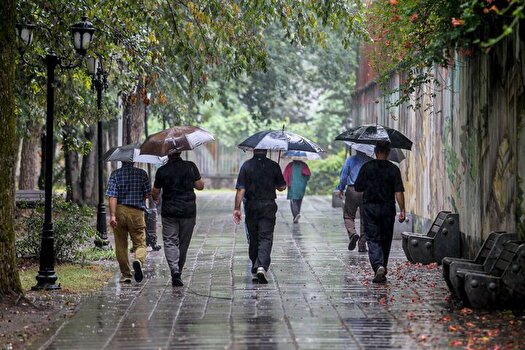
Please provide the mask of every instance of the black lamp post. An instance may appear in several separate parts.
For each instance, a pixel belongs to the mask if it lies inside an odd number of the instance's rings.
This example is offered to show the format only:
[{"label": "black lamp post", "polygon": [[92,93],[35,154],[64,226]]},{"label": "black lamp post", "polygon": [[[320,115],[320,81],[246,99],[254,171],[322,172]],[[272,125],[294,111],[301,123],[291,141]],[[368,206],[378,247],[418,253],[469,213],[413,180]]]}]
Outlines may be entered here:
[{"label": "black lamp post", "polygon": [[[55,258],[54,249],[54,236],[52,218],[52,196],[53,174],[54,111],[55,73],[55,68],[58,66],[63,69],[69,69],[77,67],[80,63],[74,65],[70,62],[63,64],[65,58],[57,56],[53,51],[49,51],[46,55],[40,58],[45,63],[47,71],[47,101],[45,151],[45,180],[44,221],[42,235],[40,254],[40,265],[38,275],[36,276],[37,284],[31,288],[34,290],[40,290],[44,289],[48,290],[59,289],[61,286],[56,284],[57,277],[54,270],[54,262]],[[73,38],[74,48],[79,55],[84,56],[92,40],[95,29],[92,23],[88,22],[86,17],[82,17],[82,21],[74,24],[71,28]],[[22,59],[25,64],[32,65],[24,58],[24,50],[32,43],[34,25],[28,24],[17,24],[17,31],[18,37],[22,44],[20,48]]]},{"label": "black lamp post", "polygon": [[[99,201],[97,209],[97,225],[98,239],[95,240],[95,245],[100,248],[104,248],[109,246],[109,242],[107,233],[106,214],[106,207],[104,201],[104,171],[103,148],[103,124],[102,119],[99,119],[97,126],[97,146],[98,168],[98,193]],[[97,95],[97,105],[99,112],[102,108],[102,92],[107,89],[108,85],[107,80],[107,72],[103,69],[102,59],[99,55],[98,57],[88,57],[86,61],[88,70],[92,77],[92,86]]]}]

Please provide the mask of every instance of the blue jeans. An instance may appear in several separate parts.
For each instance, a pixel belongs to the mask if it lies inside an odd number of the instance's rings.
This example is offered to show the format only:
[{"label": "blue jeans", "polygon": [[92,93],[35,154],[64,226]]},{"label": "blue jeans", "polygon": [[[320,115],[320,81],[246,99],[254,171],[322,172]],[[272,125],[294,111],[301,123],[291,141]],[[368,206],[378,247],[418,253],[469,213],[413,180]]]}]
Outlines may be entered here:
[{"label": "blue jeans", "polygon": [[387,267],[392,242],[395,217],[395,206],[388,204],[367,203],[362,205],[362,210],[364,225],[368,247],[369,260],[375,273],[379,266]]}]

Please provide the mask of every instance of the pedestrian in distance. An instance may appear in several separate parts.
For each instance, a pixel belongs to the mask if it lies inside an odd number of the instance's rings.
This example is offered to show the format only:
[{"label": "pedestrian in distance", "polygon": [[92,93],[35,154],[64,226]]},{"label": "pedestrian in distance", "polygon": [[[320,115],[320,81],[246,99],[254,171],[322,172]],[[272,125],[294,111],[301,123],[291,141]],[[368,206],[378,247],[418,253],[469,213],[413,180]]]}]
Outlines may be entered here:
[{"label": "pedestrian in distance", "polygon": [[131,282],[131,269],[129,261],[128,248],[128,237],[130,238],[135,249],[134,254],[134,260],[132,264],[134,271],[134,277],[137,282],[141,282],[144,277],[142,267],[145,261],[146,255],[146,227],[144,217],[145,201],[151,194],[151,185],[146,171],[134,167],[134,163],[130,162],[123,162],[122,167],[113,171],[110,176],[106,193],[109,198],[110,224],[114,231],[115,247],[116,256],[122,276],[120,282],[127,283]]},{"label": "pedestrian in distance", "polygon": [[305,194],[306,185],[311,175],[311,172],[308,166],[305,162],[298,160],[294,160],[285,167],[283,174],[288,189],[287,194],[287,199],[290,200],[290,205],[294,223],[298,223],[301,216],[300,212],[303,198]]},{"label": "pedestrian in distance", "polygon": [[266,157],[267,150],[254,149],[252,158],[243,163],[239,172],[236,185],[236,192],[233,216],[234,223],[239,225],[242,215],[240,209],[241,202],[245,197],[245,220],[250,238],[249,243],[249,255],[251,262],[252,279],[264,284],[269,283],[266,274],[271,262],[271,252],[273,244],[273,235],[276,219],[277,205],[275,201],[276,197],[276,190],[283,191],[287,188],[279,164]]},{"label": "pedestrian in distance", "polygon": [[181,152],[174,152],[168,156],[168,162],[157,170],[152,193],[153,200],[158,204],[162,190],[162,205],[161,209],[162,233],[165,255],[170,269],[173,286],[184,286],[181,276],[196,221],[196,197],[194,189],[201,190],[205,187],[197,166],[192,162],[181,159]]},{"label": "pedestrian in distance", "polygon": [[363,193],[363,201],[362,210],[368,248],[369,259],[374,273],[373,283],[386,283],[387,266],[392,242],[396,210],[396,199],[400,209],[399,222],[403,222],[405,218],[405,211],[404,188],[399,168],[387,159],[390,151],[390,142],[381,141],[376,144],[375,151],[376,159],[370,161],[362,166],[355,183],[355,190]]},{"label": "pedestrian in distance", "polygon": [[[356,191],[354,185],[360,170],[363,165],[373,159],[362,152],[357,151],[356,155],[351,156],[346,159],[340,174],[340,181],[337,187],[339,191],[339,198],[345,198],[343,209],[343,217],[345,226],[349,239],[348,250],[354,250],[358,242],[358,252],[366,252],[366,239],[363,221],[362,212],[363,194]],[[358,208],[360,213],[360,230],[358,235],[355,225],[356,215]]]}]

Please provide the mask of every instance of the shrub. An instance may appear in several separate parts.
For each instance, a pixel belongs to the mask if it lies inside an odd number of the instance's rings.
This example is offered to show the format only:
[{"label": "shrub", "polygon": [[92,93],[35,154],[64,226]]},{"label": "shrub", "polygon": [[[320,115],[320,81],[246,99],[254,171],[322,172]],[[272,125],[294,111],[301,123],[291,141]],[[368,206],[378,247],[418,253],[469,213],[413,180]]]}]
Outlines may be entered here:
[{"label": "shrub", "polygon": [[343,150],[337,154],[328,156],[327,158],[321,161],[315,161],[307,162],[311,170],[312,174],[307,187],[307,194],[314,194],[329,195],[334,191],[339,181],[339,176],[345,159],[344,154],[345,150]]},{"label": "shrub", "polygon": [[[55,256],[58,261],[79,261],[84,260],[82,249],[96,237],[96,230],[92,227],[91,223],[94,213],[93,209],[86,207],[81,207],[76,204],[69,201],[65,201],[61,196],[54,197],[53,218],[54,244]],[[17,256],[40,256],[41,237],[44,218],[44,209],[43,205],[39,205],[34,211],[32,215],[23,219],[22,226],[25,230],[23,236],[16,241],[16,246]]]}]

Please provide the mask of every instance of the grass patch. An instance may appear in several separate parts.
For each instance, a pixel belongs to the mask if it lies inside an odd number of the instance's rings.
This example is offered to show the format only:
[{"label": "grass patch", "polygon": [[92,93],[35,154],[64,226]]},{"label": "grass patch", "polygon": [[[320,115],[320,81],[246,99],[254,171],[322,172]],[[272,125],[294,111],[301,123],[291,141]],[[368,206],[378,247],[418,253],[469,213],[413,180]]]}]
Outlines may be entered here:
[{"label": "grass patch", "polygon": [[[107,267],[95,265],[65,264],[55,265],[55,271],[58,278],[57,283],[61,285],[62,290],[74,293],[89,293],[97,290],[104,286],[114,273],[113,269]],[[32,286],[36,285],[36,281],[35,277],[38,273],[38,265],[35,265],[19,271],[22,285],[24,290],[29,290]]]},{"label": "grass patch", "polygon": [[82,251],[83,257],[85,260],[90,261],[112,260],[116,260],[115,250],[110,248],[106,249],[102,249],[97,247],[92,247],[90,248]]}]

